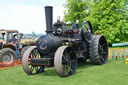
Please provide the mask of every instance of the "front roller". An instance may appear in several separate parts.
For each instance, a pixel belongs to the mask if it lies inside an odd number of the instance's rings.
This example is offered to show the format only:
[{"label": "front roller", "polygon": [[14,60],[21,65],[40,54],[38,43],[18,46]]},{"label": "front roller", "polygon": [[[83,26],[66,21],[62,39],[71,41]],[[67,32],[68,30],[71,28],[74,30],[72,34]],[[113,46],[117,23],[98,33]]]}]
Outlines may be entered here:
[{"label": "front roller", "polygon": [[29,75],[37,74],[43,72],[44,72],[44,68],[41,66],[32,65],[31,63],[31,59],[34,58],[40,58],[41,57],[37,49],[36,50],[36,46],[31,46],[31,47],[27,49],[23,55],[22,60],[22,65],[25,72]]},{"label": "front roller", "polygon": [[77,62],[77,58],[75,53],[72,47],[64,46],[62,46],[58,48],[55,54],[54,59],[54,64],[56,71],[57,74],[61,77],[67,77],[74,74],[76,72]]}]

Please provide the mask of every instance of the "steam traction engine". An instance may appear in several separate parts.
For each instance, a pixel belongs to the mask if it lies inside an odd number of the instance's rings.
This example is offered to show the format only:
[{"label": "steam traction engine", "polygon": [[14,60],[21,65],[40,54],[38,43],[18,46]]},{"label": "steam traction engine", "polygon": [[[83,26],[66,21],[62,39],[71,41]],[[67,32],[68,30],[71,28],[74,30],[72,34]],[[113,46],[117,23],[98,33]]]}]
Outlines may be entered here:
[{"label": "steam traction engine", "polygon": [[46,32],[47,34],[40,37],[37,41],[36,46],[32,46],[26,50],[24,54],[23,53],[22,64],[24,70],[28,75],[37,74],[43,72],[46,67],[55,67],[56,73],[61,77],[66,77],[72,75],[76,72],[77,63],[78,59],[80,61],[85,61],[88,59],[90,59],[93,64],[96,64],[101,65],[106,63],[108,56],[108,47],[107,42],[104,36],[101,35],[93,36],[93,33],[91,23],[88,21],[84,21],[82,25],[82,28],[80,32],[76,34],[73,33],[73,30],[69,29],[67,29],[68,24],[66,24],[60,21],[57,21],[53,26],[52,23],[52,8],[51,6],[47,6],[45,7],[46,23],[47,28]]}]

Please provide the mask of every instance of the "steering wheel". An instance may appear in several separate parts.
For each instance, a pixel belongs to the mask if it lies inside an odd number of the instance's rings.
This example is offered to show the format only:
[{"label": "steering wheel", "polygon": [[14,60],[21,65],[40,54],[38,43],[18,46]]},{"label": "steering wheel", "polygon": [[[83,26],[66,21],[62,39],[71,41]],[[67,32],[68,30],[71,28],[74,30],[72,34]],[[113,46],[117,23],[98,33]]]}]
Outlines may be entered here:
[{"label": "steering wheel", "polygon": [[83,21],[82,25],[81,29],[82,27],[81,32],[81,38],[86,42],[90,43],[93,37],[93,31],[91,23],[88,21]]}]

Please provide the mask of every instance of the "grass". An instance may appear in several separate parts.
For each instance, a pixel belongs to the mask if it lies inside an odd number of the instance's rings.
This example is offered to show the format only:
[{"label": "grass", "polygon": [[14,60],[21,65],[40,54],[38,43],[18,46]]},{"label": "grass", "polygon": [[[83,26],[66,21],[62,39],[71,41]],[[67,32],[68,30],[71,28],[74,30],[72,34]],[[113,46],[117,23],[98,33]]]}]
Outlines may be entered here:
[{"label": "grass", "polygon": [[118,60],[112,61],[111,58],[108,61],[108,63],[104,65],[93,65],[89,62],[85,63],[80,63],[78,66],[76,74],[72,76],[65,78],[60,78],[56,73],[54,68],[53,70],[53,68],[49,70],[47,68],[47,71],[43,73],[36,75],[29,76],[23,71],[22,66],[15,67],[7,69],[4,69],[0,70],[0,85],[128,85],[127,82],[128,84],[128,64],[124,64],[124,60]]},{"label": "grass", "polygon": [[124,46],[118,47],[119,46],[115,47],[117,46],[113,47],[108,47],[111,48],[128,48],[128,46]]}]

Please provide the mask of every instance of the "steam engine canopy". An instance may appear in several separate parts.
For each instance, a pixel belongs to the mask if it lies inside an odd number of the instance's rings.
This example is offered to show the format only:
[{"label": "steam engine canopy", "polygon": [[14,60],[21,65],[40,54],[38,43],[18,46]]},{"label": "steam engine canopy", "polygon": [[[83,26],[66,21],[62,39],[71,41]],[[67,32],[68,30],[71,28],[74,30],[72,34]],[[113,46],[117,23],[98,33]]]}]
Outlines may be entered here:
[{"label": "steam engine canopy", "polygon": [[38,39],[36,43],[37,49],[38,49],[40,53],[44,55],[50,53],[48,52],[53,51],[57,49],[58,47],[62,45],[62,42],[60,38],[53,35],[44,35],[42,36]]}]

